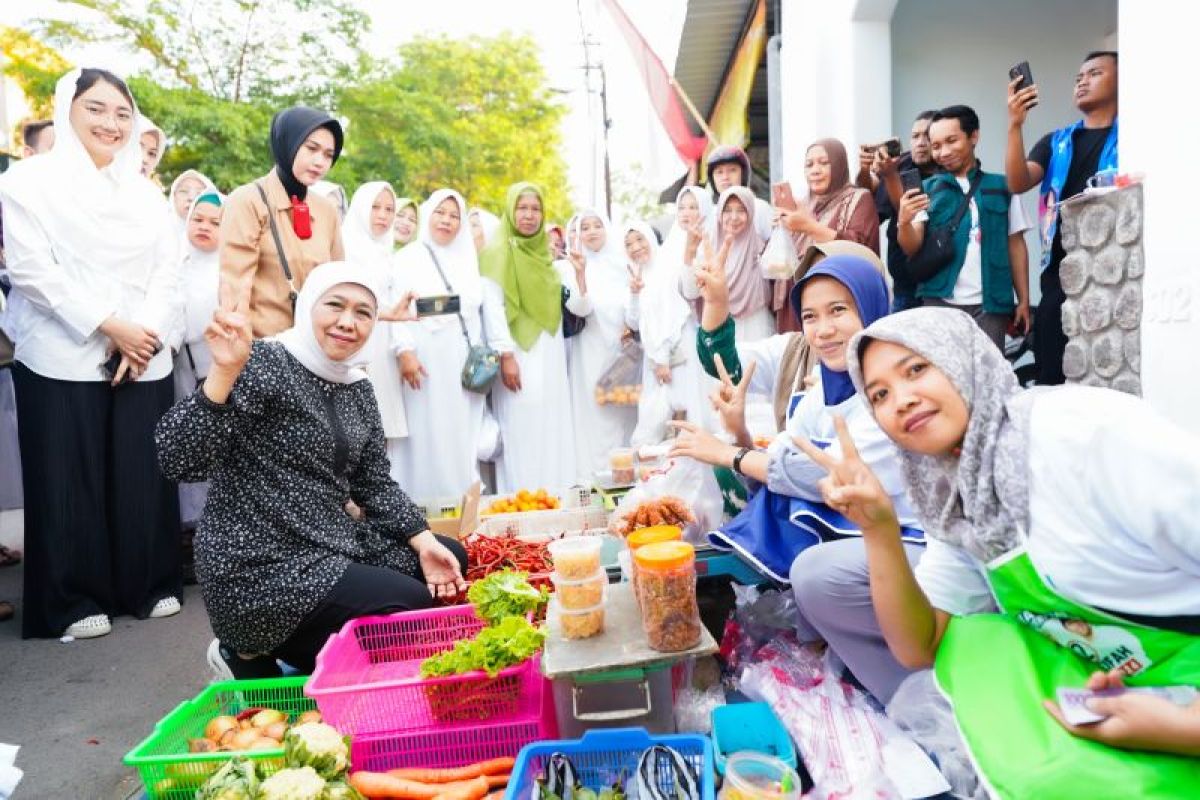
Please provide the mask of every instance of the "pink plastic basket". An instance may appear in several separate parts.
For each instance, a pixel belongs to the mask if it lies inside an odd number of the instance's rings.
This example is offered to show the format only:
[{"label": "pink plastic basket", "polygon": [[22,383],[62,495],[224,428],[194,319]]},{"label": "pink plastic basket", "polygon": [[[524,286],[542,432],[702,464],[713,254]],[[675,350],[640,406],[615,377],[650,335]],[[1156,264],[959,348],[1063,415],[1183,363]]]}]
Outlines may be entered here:
[{"label": "pink plastic basket", "polygon": [[481,672],[441,678],[419,678],[420,663],[429,656],[450,649],[460,639],[473,637],[483,626],[470,605],[360,618],[347,622],[340,632],[331,637],[319,655],[304,693],[314,699],[326,722],[350,736],[426,730],[451,726],[478,726],[480,722],[514,725],[526,722],[541,724],[544,699],[548,691],[536,656],[491,678]]}]

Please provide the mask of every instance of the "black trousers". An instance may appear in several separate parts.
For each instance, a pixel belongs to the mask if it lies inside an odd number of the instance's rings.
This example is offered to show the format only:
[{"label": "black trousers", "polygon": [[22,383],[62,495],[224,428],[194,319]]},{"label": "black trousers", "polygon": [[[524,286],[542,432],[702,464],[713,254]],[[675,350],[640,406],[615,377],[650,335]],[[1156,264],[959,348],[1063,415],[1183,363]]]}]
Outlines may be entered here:
[{"label": "black trousers", "polygon": [[1042,297],[1035,314],[1033,336],[1033,348],[1037,371],[1037,384],[1042,385],[1058,385],[1066,383],[1062,365],[1067,338],[1063,331],[1061,310],[1066,297],[1061,285],[1058,264],[1051,264],[1041,275],[1040,282]]},{"label": "black trousers", "polygon": [[[422,575],[410,576],[389,568],[352,563],[331,591],[290,636],[272,655],[306,674],[311,674],[317,655],[330,636],[340,630],[347,621],[359,617],[430,608],[434,601]],[[457,557],[463,575],[467,570],[467,553],[462,543],[439,535],[437,539]]]},{"label": "black trousers", "polygon": [[180,573],[180,527],[176,487],[163,477],[157,462],[154,427],[173,401],[172,378],[127,384],[114,388],[103,382],[61,381],[40,376],[18,362],[13,365],[24,488],[25,563],[22,637],[59,637],[70,624],[94,614],[147,616],[157,601],[169,595],[182,599]]}]

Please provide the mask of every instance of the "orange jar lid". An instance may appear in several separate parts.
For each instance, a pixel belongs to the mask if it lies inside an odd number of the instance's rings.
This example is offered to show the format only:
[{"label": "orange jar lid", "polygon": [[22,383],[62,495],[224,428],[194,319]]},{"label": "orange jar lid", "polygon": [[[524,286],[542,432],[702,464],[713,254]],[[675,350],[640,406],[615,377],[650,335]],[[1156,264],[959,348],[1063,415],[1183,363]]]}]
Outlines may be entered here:
[{"label": "orange jar lid", "polygon": [[639,570],[662,571],[668,571],[694,564],[695,554],[693,545],[680,541],[665,541],[645,545],[635,550],[633,556]]},{"label": "orange jar lid", "polygon": [[639,529],[632,532],[626,539],[629,549],[635,550],[646,545],[660,542],[673,541],[678,541],[682,539],[682,530],[679,526],[665,525],[659,525]]}]

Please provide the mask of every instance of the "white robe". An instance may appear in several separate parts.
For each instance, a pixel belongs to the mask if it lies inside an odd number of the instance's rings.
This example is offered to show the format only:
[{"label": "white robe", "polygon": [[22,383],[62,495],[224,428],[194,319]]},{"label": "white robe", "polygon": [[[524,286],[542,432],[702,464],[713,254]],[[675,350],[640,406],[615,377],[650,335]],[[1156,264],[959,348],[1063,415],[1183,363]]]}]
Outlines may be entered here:
[{"label": "white robe", "polygon": [[[520,392],[512,392],[498,379],[492,390],[492,401],[501,436],[501,453],[496,463],[497,492],[508,493],[523,489],[545,488],[549,490],[570,486],[574,481],[576,467],[571,400],[567,374],[566,343],[561,328],[552,335],[543,331],[528,352],[521,350],[512,340],[505,313],[503,289],[491,279],[483,278],[484,307],[489,345],[502,352],[513,352],[519,365],[522,388]],[[567,307],[581,317],[587,311],[585,302],[573,288],[573,277],[566,285],[573,291]]]},{"label": "white robe", "polygon": [[[408,438],[388,440],[388,452],[392,465],[392,475],[414,499],[429,500],[461,496],[480,477],[477,456],[486,396],[463,389],[460,375],[469,350],[457,315],[441,315],[395,326],[392,345],[393,363],[400,352],[413,351],[428,374],[421,377],[421,389],[412,389],[406,382],[401,386],[409,431]],[[483,297],[475,247],[464,213],[458,237],[445,248],[435,245],[424,226],[416,240],[396,254],[393,282],[398,294],[414,289],[423,297],[456,293],[461,299],[461,316],[472,344],[483,344]],[[432,210],[450,193],[434,193],[418,215],[426,226],[433,220]],[[452,290],[448,291],[438,272],[426,243],[432,248]]]}]

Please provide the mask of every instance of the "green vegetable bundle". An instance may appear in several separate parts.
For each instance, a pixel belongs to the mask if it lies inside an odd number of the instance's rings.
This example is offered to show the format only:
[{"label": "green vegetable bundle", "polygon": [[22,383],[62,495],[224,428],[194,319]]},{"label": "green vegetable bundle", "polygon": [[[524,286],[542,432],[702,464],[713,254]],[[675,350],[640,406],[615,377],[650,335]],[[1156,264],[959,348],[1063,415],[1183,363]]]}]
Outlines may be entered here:
[{"label": "green vegetable bundle", "polygon": [[450,650],[431,656],[422,663],[420,675],[424,678],[449,676],[480,670],[493,677],[505,668],[521,663],[532,656],[542,648],[545,637],[544,631],[533,625],[523,616],[507,616],[498,623],[483,629],[474,639],[460,641]]},{"label": "green vegetable bundle", "polygon": [[468,600],[473,604],[477,616],[489,625],[496,625],[509,616],[523,617],[540,609],[548,600],[549,594],[546,588],[536,589],[528,581],[528,573],[505,569],[491,574],[479,581],[474,582],[467,593]]}]

